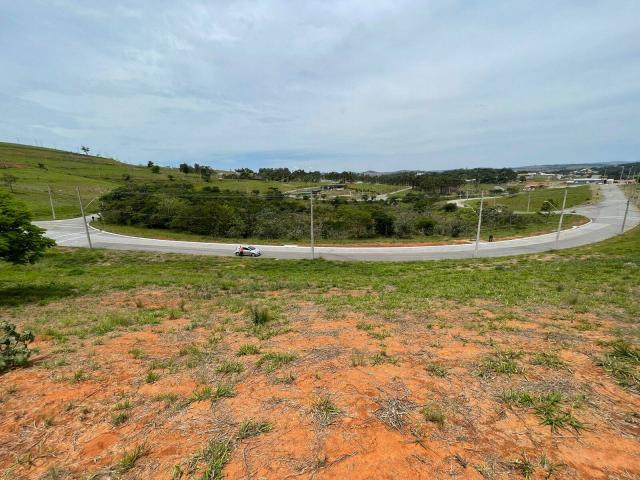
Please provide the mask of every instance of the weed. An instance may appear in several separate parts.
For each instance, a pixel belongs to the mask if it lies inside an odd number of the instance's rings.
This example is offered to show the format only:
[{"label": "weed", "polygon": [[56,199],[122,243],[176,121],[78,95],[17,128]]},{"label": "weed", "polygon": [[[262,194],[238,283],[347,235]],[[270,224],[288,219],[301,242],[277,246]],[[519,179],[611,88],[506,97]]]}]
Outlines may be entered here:
[{"label": "weed", "polygon": [[272,426],[269,422],[265,421],[257,421],[252,419],[248,419],[241,423],[238,434],[238,438],[243,439],[259,435],[259,434],[264,433],[271,431]]},{"label": "weed", "polygon": [[251,305],[249,315],[250,320],[253,325],[260,326],[264,325],[273,319],[271,312],[265,307],[257,305]]},{"label": "weed", "polygon": [[551,368],[562,368],[566,366],[566,363],[561,359],[557,353],[551,352],[538,352],[531,358],[530,363],[534,365],[538,365],[545,366]]},{"label": "weed", "polygon": [[137,359],[141,359],[145,358],[146,355],[144,351],[138,347],[134,347],[129,350],[129,354],[131,354],[133,358]]},{"label": "weed", "polygon": [[583,423],[575,417],[569,410],[563,409],[564,400],[562,394],[554,391],[543,394],[533,394],[527,391],[521,390],[508,390],[499,397],[509,406],[516,406],[520,408],[532,408],[534,412],[540,419],[541,425],[549,426],[554,431],[563,428],[572,428],[577,432],[585,427]]},{"label": "weed", "polygon": [[373,355],[371,360],[373,365],[379,365],[388,363],[389,364],[397,365],[398,361],[397,357],[389,355],[383,350]]},{"label": "weed", "polygon": [[132,406],[129,400],[128,399],[117,403],[114,407],[114,410],[126,410],[131,408]]},{"label": "weed", "polygon": [[523,353],[519,351],[509,350],[501,351],[499,350],[487,356],[480,367],[480,375],[487,378],[491,373],[512,374],[517,374],[522,373],[521,367],[517,364],[516,359],[522,357]]},{"label": "weed", "polygon": [[446,377],[448,372],[446,368],[439,364],[435,363],[430,363],[425,366],[426,370],[433,375],[439,377],[443,378]]},{"label": "weed", "polygon": [[375,331],[369,332],[369,335],[374,338],[381,341],[391,336],[391,334],[383,330],[384,331]]},{"label": "weed", "polygon": [[204,463],[204,470],[199,480],[223,480],[222,471],[224,466],[230,459],[232,448],[231,440],[223,439],[218,440],[211,440],[208,444],[202,451],[198,452],[190,462],[190,471],[194,471],[199,463]]},{"label": "weed", "polygon": [[272,372],[296,359],[296,354],[281,352],[269,352],[263,354],[256,364],[257,367],[264,367],[267,371]]},{"label": "weed", "polygon": [[122,456],[116,467],[117,471],[122,474],[132,469],[135,465],[139,459],[148,454],[148,449],[144,443],[136,446],[130,451],[125,451]]},{"label": "weed", "polygon": [[228,361],[224,361],[217,367],[216,372],[219,373],[227,374],[236,373],[240,373],[245,369],[241,363]]},{"label": "weed", "polygon": [[312,404],[312,413],[315,419],[323,426],[330,425],[342,412],[335,404],[331,396],[327,394],[324,394],[317,397]]},{"label": "weed", "polygon": [[516,460],[512,462],[513,468],[517,471],[526,479],[531,479],[534,473],[535,469],[534,465],[524,453],[521,459]]},{"label": "weed", "polygon": [[224,384],[219,384],[216,388],[212,395],[212,400],[214,401],[221,398],[229,398],[235,396],[235,393],[232,386]]},{"label": "weed", "polygon": [[372,331],[375,327],[375,325],[367,322],[359,322],[356,326],[356,328],[367,332]]},{"label": "weed", "polygon": [[129,413],[125,411],[119,411],[121,412],[116,412],[112,413],[111,417],[111,421],[112,425],[117,426],[121,425],[127,421],[129,417]]},{"label": "weed", "polygon": [[155,383],[160,377],[161,376],[157,373],[153,371],[149,371],[147,374],[145,379],[146,383],[151,384]]},{"label": "weed", "polygon": [[18,332],[15,325],[4,321],[0,322],[0,373],[10,369],[27,365],[31,352],[27,345],[33,341],[35,337],[30,331]]},{"label": "weed", "polygon": [[437,424],[441,429],[444,425],[446,420],[446,415],[442,409],[438,405],[432,404],[425,404],[421,410],[421,412],[426,421],[431,422]]},{"label": "weed", "polygon": [[640,392],[640,347],[634,345],[621,337],[609,343],[610,349],[606,354],[596,361],[597,365],[602,367],[606,372],[613,376],[620,385],[633,391]]},{"label": "weed", "polygon": [[205,386],[201,388],[194,390],[192,394],[191,399],[193,401],[201,401],[206,400],[212,398],[212,396],[213,392],[211,387],[209,386]]},{"label": "weed", "polygon": [[255,355],[260,353],[260,350],[258,346],[251,344],[243,344],[239,349],[237,353],[238,356]]},{"label": "weed", "polygon": [[80,369],[75,372],[74,373],[70,380],[73,383],[79,383],[84,381],[88,379],[88,376],[84,370]]},{"label": "weed", "polygon": [[280,377],[275,377],[274,380],[273,380],[275,384],[284,384],[289,385],[293,383],[294,382],[296,377],[290,372]]}]

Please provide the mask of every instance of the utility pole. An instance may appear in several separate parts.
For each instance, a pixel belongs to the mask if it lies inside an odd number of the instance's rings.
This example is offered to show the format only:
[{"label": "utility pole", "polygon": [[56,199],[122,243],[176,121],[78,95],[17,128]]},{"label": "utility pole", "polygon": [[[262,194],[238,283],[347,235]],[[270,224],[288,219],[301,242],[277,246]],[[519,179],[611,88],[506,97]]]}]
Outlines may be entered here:
[{"label": "utility pole", "polygon": [[48,186],[48,191],[50,203],[50,205],[52,213],[52,217],[55,222],[56,218],[53,202],[52,198],[52,194],[51,189],[49,184]]},{"label": "utility pole", "polygon": [[92,244],[88,227],[81,198],[80,194],[79,189],[80,188],[76,187],[77,194],[79,202],[82,217],[84,224],[86,234],[90,250],[91,248],[92,250]]},{"label": "utility pole", "polygon": [[618,180],[622,181],[623,176],[624,172],[624,166],[622,166],[620,175],[620,179]]},{"label": "utility pole", "polygon": [[315,259],[314,238],[314,215],[313,190],[311,191],[310,200],[310,230],[311,250],[311,254],[312,260]]},{"label": "utility pole", "polygon": [[627,199],[625,211],[623,218],[621,229],[620,233],[623,234],[625,226],[628,213],[629,207],[631,201],[631,197],[630,197]]},{"label": "utility pole", "polygon": [[527,213],[531,212],[530,211],[531,194],[531,190],[529,190],[528,194],[527,209]]},{"label": "utility pole", "polygon": [[476,258],[478,254],[480,235],[481,229],[482,217],[484,198],[484,193],[485,192],[481,191],[481,201],[479,211],[479,216],[477,230],[475,247],[474,251],[473,258]]},{"label": "utility pole", "polygon": [[555,244],[555,249],[558,249],[558,246],[560,234],[562,227],[564,212],[566,204],[567,193],[568,191],[568,187],[565,187],[565,188],[562,207],[557,231],[556,235]]}]

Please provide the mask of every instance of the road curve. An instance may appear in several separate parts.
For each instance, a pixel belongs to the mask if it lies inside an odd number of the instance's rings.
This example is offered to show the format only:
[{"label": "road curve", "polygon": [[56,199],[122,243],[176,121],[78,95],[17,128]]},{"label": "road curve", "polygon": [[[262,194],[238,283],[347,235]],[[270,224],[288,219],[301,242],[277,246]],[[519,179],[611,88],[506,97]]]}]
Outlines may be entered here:
[{"label": "road curve", "polygon": [[[576,208],[575,212],[591,219],[590,223],[561,232],[558,248],[563,249],[597,242],[619,234],[627,201],[622,191],[615,185],[601,185],[602,200],[597,204]],[[335,247],[321,246],[315,248],[316,257],[334,260],[406,261],[463,258],[473,257],[474,244],[404,247]],[[237,244],[195,242],[153,239],[127,236],[105,232],[89,227],[93,247],[120,250],[130,250],[222,256],[232,256]],[[510,240],[480,243],[478,257],[496,257],[545,252],[555,248],[555,233]],[[33,222],[47,230],[46,235],[62,246],[88,247],[82,217],[68,220]],[[310,247],[258,245],[263,253],[263,258],[296,259],[311,258]],[[640,223],[640,212],[631,205],[624,230],[632,228]]]}]

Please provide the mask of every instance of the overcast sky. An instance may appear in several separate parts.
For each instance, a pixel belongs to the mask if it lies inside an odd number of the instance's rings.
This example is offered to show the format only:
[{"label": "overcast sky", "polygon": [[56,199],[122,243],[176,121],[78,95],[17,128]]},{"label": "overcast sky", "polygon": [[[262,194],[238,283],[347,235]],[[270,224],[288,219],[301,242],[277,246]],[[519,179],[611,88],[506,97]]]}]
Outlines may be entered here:
[{"label": "overcast sky", "polygon": [[438,169],[480,166],[513,166],[537,163],[636,161],[640,158],[640,1],[389,0],[318,1],[306,0],[198,1],[0,0],[0,140],[76,150],[84,143],[97,152],[137,164],[152,160],[165,165],[196,161],[220,168],[274,166],[327,170],[355,170]]}]

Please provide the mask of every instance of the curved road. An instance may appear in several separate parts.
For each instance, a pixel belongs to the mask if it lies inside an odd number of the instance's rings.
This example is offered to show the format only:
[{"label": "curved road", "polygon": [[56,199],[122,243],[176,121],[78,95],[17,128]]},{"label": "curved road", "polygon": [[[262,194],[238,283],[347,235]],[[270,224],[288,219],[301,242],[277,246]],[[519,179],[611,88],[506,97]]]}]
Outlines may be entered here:
[{"label": "curved road", "polygon": [[[592,219],[590,223],[561,232],[558,248],[564,249],[601,241],[619,234],[627,200],[623,193],[616,185],[602,185],[600,189],[603,199],[598,204],[577,208],[575,212]],[[473,257],[474,244],[404,247],[315,247],[316,257],[334,260],[401,261],[464,258]],[[193,242],[153,239],[120,235],[101,231],[90,226],[90,234],[94,248],[99,248],[223,256],[232,256],[237,244]],[[531,237],[493,242],[480,242],[478,257],[494,257],[545,252],[555,248],[555,233]],[[33,222],[47,230],[47,236],[55,240],[60,246],[87,247],[88,245],[81,217],[68,220]],[[257,245],[267,258],[293,259],[311,258],[310,247]],[[631,205],[624,230],[632,228],[640,223],[640,212]]]}]

